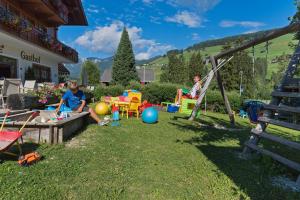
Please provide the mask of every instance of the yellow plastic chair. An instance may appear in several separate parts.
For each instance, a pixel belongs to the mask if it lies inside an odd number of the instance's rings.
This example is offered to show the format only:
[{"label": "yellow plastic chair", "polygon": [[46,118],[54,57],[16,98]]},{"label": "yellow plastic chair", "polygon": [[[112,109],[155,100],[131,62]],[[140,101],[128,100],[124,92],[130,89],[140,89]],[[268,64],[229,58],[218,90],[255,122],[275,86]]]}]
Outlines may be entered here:
[{"label": "yellow plastic chair", "polygon": [[142,98],[142,93],[138,92],[129,92],[128,95],[128,97],[130,100],[134,98],[137,98],[141,104]]},{"label": "yellow plastic chair", "polygon": [[125,107],[125,109],[127,120],[129,117],[129,112],[134,113],[138,119],[139,117],[139,108],[141,105],[141,103],[139,99],[134,97],[133,97],[130,102],[128,107]]}]

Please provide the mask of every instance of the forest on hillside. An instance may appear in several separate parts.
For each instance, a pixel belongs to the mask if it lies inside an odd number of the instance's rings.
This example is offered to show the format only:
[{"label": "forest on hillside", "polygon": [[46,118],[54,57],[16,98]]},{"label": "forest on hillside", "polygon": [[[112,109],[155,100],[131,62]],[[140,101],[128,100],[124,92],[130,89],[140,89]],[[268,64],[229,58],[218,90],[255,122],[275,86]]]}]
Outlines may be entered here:
[{"label": "forest on hillside", "polygon": [[271,32],[275,30],[274,29],[270,29],[272,30],[261,31],[253,33],[237,35],[235,36],[231,36],[218,39],[210,40],[209,40],[195,44],[192,46],[187,48],[186,50],[191,51],[196,51],[201,50],[204,48],[215,46],[224,45],[230,43],[232,43],[239,40],[244,41],[246,41],[254,39],[261,36],[266,35]]}]

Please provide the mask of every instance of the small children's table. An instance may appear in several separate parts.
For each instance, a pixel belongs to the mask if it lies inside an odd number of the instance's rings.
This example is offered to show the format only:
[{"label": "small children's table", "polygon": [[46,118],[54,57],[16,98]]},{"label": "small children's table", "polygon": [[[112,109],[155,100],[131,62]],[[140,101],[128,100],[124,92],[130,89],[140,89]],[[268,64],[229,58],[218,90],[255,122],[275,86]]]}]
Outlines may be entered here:
[{"label": "small children's table", "polygon": [[168,106],[173,104],[175,103],[169,102],[161,102],[161,107],[164,107],[165,105],[166,109],[167,111]]},{"label": "small children's table", "polygon": [[113,105],[120,108],[120,112],[122,113],[122,118],[123,116],[125,111],[128,110],[129,110],[130,104],[130,102],[120,101],[113,101]]},{"label": "small children's table", "polygon": [[161,102],[161,103],[162,108],[165,104],[166,108],[168,105],[174,104],[171,102]]}]

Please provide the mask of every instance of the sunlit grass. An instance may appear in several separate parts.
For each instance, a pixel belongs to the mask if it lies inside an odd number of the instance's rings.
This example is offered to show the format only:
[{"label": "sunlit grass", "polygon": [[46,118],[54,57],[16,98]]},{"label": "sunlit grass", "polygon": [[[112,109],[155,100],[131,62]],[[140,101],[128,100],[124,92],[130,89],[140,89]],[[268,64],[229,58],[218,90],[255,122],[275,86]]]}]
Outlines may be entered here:
[{"label": "sunlit grass", "polygon": [[[200,123],[192,123],[184,119],[176,118],[170,114],[161,112],[158,124],[149,125],[144,124],[139,120],[132,118],[128,120],[122,119],[120,127],[99,127],[95,125],[89,125],[86,129],[64,145],[53,146],[43,145],[36,148],[46,158],[35,165],[27,168],[19,167],[14,159],[6,160],[0,166],[0,199],[151,199],[276,199],[296,199],[297,194],[274,187],[270,184],[270,177],[279,173],[287,173],[286,169],[270,160],[265,161],[258,158],[250,160],[241,160],[238,155],[242,150],[243,144],[249,137],[250,126],[247,120],[238,119],[237,131],[220,130],[211,127],[217,124],[230,128],[227,116],[209,112],[207,116],[201,116]],[[296,132],[287,132],[286,136],[299,140],[300,134]],[[279,133],[281,129],[273,127],[272,131]],[[32,148],[28,144],[27,149]]]}]

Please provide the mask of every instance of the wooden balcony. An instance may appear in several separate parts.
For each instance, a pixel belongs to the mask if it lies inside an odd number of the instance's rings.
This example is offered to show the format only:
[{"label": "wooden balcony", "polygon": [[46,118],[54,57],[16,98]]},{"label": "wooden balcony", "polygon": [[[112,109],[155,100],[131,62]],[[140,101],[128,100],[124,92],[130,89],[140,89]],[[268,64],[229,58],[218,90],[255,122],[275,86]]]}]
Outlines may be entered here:
[{"label": "wooden balcony", "polygon": [[48,50],[59,55],[64,57],[73,62],[76,63],[78,62],[78,55],[77,51],[55,39],[55,38],[51,37],[46,33],[44,33],[33,27],[24,19],[18,18],[8,11],[0,7],[0,29],[6,32],[11,35],[32,43]]},{"label": "wooden balcony", "polygon": [[48,26],[58,26],[66,24],[68,24],[68,15],[60,11],[60,8],[66,6],[60,1],[62,0],[14,0],[10,2],[27,13],[35,14],[34,15],[35,17]]}]

